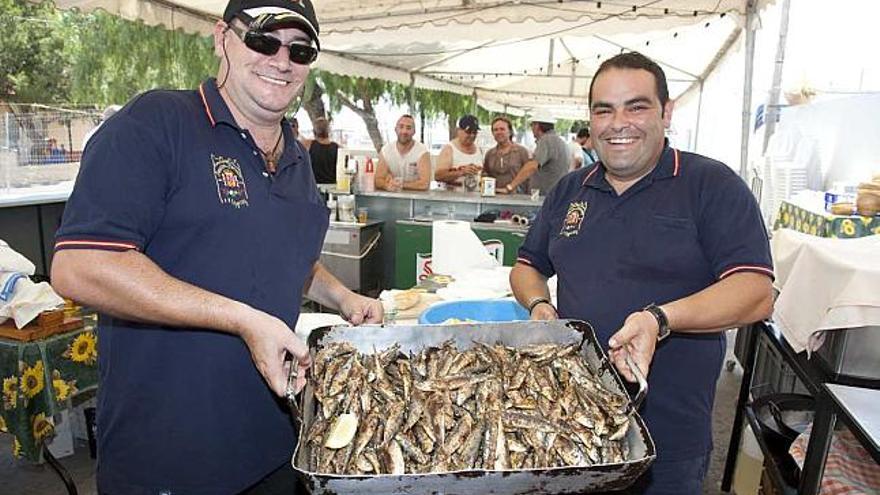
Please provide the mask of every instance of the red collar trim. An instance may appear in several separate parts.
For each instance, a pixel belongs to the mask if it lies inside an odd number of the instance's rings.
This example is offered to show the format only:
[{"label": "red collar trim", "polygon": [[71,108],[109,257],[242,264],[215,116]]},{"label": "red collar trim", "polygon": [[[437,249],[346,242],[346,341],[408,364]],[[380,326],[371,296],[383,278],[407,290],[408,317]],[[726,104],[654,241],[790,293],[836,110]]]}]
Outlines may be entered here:
[{"label": "red collar trim", "polygon": [[204,106],[208,117],[211,123],[212,127],[216,127],[216,123],[209,106],[204,92],[204,82],[199,87],[199,92]]}]

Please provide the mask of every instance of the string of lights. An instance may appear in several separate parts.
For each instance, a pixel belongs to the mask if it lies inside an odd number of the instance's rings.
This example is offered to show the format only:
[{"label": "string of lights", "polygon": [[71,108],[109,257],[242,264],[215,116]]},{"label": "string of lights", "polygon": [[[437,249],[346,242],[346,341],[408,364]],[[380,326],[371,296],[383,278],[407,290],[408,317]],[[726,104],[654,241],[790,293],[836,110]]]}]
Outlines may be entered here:
[{"label": "string of lights", "polygon": [[[483,45],[479,45],[463,48],[408,52],[368,52],[346,51],[347,54],[357,56],[381,58],[382,57],[394,57],[407,56],[412,57],[438,55],[451,55],[483,50],[524,43],[540,39],[558,36],[565,33],[593,26],[600,23],[620,17],[624,14],[611,14],[599,19],[592,19],[587,22],[547,32],[539,33],[535,35],[523,38],[502,41]],[[727,13],[720,13],[718,18],[724,18]],[[704,26],[709,27],[712,21],[706,21]],[[657,3],[663,0],[654,0],[648,3]],[[674,37],[678,37],[678,32],[675,32]],[[327,50],[336,53],[341,53],[331,50]],[[650,45],[651,40],[648,40],[648,45]]]},{"label": "string of lights", "polygon": [[[589,74],[572,74],[557,73],[550,76],[547,72],[547,64],[517,71],[476,72],[454,71],[426,71],[421,73],[449,81],[484,81],[488,79],[510,77],[524,77],[536,75],[542,75],[546,77],[562,78],[569,80],[573,77],[577,79],[589,79],[593,76]],[[681,42],[682,38],[680,31],[675,31],[670,34],[666,34],[642,41],[638,46],[650,47],[668,39],[672,39]],[[577,69],[583,61],[578,58],[569,58],[554,64],[556,69]],[[625,49],[615,46],[613,51],[595,52],[595,60],[601,60],[625,51]],[[693,82],[696,78],[669,78],[673,82]],[[708,28],[712,25],[712,21],[707,21],[702,28]],[[719,20],[725,18],[727,14],[723,13],[718,16]],[[351,55],[350,51],[345,54]]]},{"label": "string of lights", "polygon": [[[694,17],[717,14],[721,2],[716,2],[714,9],[692,9],[661,7],[656,7],[662,0],[652,1],[641,5],[623,2],[582,0],[506,0],[492,3],[483,2],[476,4],[458,4],[453,6],[428,8],[423,6],[408,8],[398,3],[371,5],[372,8],[385,9],[377,13],[354,15],[349,14],[359,9],[348,5],[338,16],[332,11],[322,11],[322,18],[327,34],[346,34],[384,29],[380,26],[365,29],[361,26],[348,28],[333,28],[337,25],[381,19],[393,19],[399,17],[422,16],[433,13],[440,14],[436,17],[409,22],[395,23],[394,28],[408,27],[417,28],[429,24],[439,24],[445,21],[456,19],[460,21],[463,16],[472,16],[492,9],[522,6],[548,9],[557,12],[573,13],[582,15],[601,14],[610,9],[620,9],[619,15],[654,17],[672,16],[681,17]],[[565,5],[582,5],[584,8],[570,8]]]}]

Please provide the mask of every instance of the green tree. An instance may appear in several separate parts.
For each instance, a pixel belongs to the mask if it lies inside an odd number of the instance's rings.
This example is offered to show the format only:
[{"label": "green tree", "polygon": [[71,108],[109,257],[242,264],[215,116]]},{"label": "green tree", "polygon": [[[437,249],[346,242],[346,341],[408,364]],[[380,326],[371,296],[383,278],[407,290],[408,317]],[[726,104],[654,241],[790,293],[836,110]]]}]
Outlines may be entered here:
[{"label": "green tree", "polygon": [[384,140],[379,129],[378,122],[375,112],[375,106],[382,98],[387,96],[394,83],[384,80],[368,78],[344,76],[322,71],[313,70],[317,80],[328,97],[331,112],[337,112],[344,106],[350,109],[363,119],[369,136],[377,152],[384,144]]},{"label": "green tree", "polygon": [[101,105],[124,103],[137,94],[154,88],[194,88],[202,80],[217,73],[219,61],[213,53],[213,38],[169,30],[161,26],[148,26],[141,22],[133,22],[99,11],[91,13],[65,16],[65,29],[71,41],[67,46],[71,62],[70,75],[71,90],[70,101],[74,103],[93,103]]},{"label": "green tree", "polygon": [[24,0],[0,0],[0,100],[8,102],[41,102],[46,103],[63,102],[67,100],[70,86],[66,71],[68,64],[64,54],[65,41],[64,34],[55,29],[60,20],[60,16],[49,1],[37,4]]}]

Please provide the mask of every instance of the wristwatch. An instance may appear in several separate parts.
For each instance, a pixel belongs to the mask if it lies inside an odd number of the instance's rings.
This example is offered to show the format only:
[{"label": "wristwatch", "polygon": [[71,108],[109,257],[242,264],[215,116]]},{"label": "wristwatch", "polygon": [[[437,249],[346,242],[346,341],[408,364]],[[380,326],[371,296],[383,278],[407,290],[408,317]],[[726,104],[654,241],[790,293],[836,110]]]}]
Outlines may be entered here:
[{"label": "wristwatch", "polygon": [[667,316],[661,308],[654,303],[652,303],[641,310],[651,314],[656,320],[658,324],[658,330],[657,341],[659,342],[669,336],[671,332]]},{"label": "wristwatch", "polygon": [[535,308],[540,304],[545,303],[549,305],[556,311],[557,311],[555,307],[550,300],[544,297],[536,297],[528,301],[528,311],[530,316]]}]

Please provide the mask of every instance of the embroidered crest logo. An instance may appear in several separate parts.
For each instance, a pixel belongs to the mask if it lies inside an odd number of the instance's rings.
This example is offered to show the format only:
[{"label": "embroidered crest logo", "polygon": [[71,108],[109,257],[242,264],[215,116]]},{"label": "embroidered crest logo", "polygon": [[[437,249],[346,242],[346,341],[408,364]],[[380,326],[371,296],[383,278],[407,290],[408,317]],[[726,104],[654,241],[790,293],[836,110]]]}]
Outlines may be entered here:
[{"label": "embroidered crest logo", "polygon": [[587,201],[571,202],[564,220],[560,235],[567,237],[578,235],[588,206]]},{"label": "embroidered crest logo", "polygon": [[249,206],[246,186],[242,172],[237,160],[212,154],[213,171],[219,199],[221,204],[228,204],[237,209],[242,207]]}]

